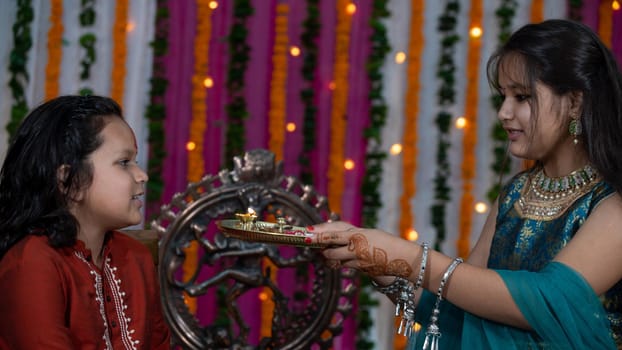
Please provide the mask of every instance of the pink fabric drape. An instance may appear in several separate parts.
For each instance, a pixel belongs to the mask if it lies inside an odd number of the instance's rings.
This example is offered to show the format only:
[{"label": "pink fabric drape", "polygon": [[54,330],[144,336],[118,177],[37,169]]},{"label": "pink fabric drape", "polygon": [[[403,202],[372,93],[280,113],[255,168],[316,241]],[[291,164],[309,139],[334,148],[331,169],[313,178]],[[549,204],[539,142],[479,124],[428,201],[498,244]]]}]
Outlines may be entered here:
[{"label": "pink fabric drape", "polygon": [[316,142],[317,148],[312,159],[312,166],[314,170],[315,189],[320,193],[326,195],[327,191],[327,179],[326,175],[328,167],[328,155],[327,150],[330,143],[330,123],[332,103],[332,92],[329,87],[333,76],[333,64],[334,58],[336,12],[334,0],[322,0],[320,3],[320,35],[318,45],[320,49],[318,53],[316,94],[317,102],[316,131]]},{"label": "pink fabric drape", "polygon": [[269,135],[268,128],[268,118],[270,86],[272,66],[272,54],[274,38],[274,20],[276,4],[275,0],[253,0],[254,14],[248,20],[247,27],[249,28],[247,42],[251,48],[245,83],[245,95],[249,116],[245,123],[246,133],[246,150],[258,148],[267,148]]},{"label": "pink fabric drape", "polygon": [[191,90],[191,80],[193,69],[193,44],[196,23],[194,2],[184,1],[174,1],[169,3],[169,45],[168,52],[164,60],[166,67],[166,76],[169,83],[165,98],[167,116],[165,122],[166,138],[165,142],[167,155],[163,165],[163,173],[164,189],[162,199],[164,203],[168,203],[174,194],[185,190],[187,183],[187,157],[186,144],[191,116],[191,106],[190,102]]}]

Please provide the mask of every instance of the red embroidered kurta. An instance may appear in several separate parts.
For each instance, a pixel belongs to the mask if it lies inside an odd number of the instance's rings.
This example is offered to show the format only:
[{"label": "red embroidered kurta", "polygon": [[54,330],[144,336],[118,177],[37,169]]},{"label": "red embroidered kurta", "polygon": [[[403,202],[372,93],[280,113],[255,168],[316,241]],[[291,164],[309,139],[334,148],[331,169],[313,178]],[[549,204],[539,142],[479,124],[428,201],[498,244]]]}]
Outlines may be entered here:
[{"label": "red embroidered kurta", "polygon": [[80,240],[73,248],[54,249],[47,242],[47,236],[28,236],[11,248],[0,261],[0,349],[64,349],[170,349],[170,332],[163,319],[156,270],[149,250],[139,242],[119,232],[108,233],[104,244],[102,269],[92,263],[91,254]]}]

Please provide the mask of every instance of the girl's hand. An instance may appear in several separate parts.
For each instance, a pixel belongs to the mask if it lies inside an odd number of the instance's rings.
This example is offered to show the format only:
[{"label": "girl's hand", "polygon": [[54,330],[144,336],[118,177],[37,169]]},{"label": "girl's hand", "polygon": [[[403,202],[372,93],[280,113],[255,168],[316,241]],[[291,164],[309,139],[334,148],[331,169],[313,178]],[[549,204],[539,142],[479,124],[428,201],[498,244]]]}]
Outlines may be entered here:
[{"label": "girl's hand", "polygon": [[313,232],[312,242],[325,244],[329,246],[322,251],[327,260],[327,265],[333,268],[348,267],[359,270],[373,277],[386,276],[395,276],[410,278],[413,272],[413,263],[419,251],[418,247],[396,236],[377,229],[363,229],[344,222],[332,222],[313,226],[311,232]]}]

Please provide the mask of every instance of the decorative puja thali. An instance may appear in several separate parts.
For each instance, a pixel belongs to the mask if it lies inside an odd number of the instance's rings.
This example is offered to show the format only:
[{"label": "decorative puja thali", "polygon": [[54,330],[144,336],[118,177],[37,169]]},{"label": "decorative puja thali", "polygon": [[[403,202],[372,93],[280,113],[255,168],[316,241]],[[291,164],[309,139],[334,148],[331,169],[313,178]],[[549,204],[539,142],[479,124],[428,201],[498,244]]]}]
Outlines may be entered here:
[{"label": "decorative puja thali", "polygon": [[227,219],[218,221],[217,226],[225,236],[231,237],[242,240],[255,242],[295,246],[317,248],[325,247],[326,245],[319,243],[310,243],[312,234],[306,228],[287,224],[285,218],[278,218],[276,223],[261,221],[256,221],[256,216],[251,213],[246,214],[236,214],[237,219]]}]

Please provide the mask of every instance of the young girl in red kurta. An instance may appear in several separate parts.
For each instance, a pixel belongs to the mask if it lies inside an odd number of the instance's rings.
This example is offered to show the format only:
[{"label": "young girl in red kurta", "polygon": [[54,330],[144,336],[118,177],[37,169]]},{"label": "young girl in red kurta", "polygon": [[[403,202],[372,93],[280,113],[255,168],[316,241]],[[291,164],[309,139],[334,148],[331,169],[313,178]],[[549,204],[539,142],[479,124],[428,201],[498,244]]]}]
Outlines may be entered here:
[{"label": "young girl in red kurta", "polygon": [[112,99],[96,96],[63,96],[42,104],[26,117],[11,142],[0,175],[0,337],[0,349],[170,349],[170,333],[162,317],[158,284],[153,261],[148,249],[140,243],[116,230],[141,222],[141,202],[147,175],[136,163],[137,148],[134,134],[123,118],[120,107]]}]

